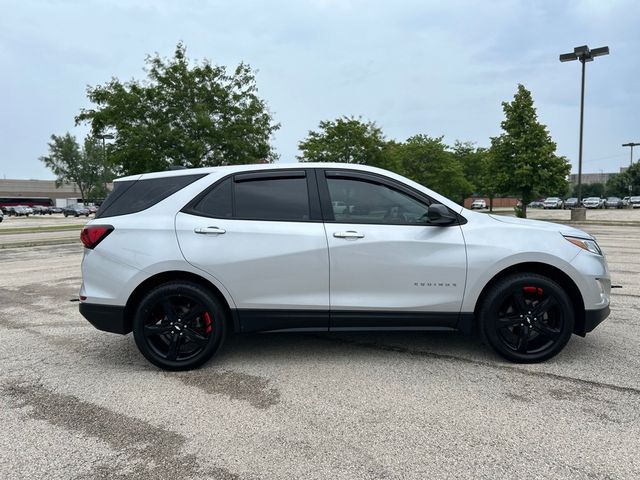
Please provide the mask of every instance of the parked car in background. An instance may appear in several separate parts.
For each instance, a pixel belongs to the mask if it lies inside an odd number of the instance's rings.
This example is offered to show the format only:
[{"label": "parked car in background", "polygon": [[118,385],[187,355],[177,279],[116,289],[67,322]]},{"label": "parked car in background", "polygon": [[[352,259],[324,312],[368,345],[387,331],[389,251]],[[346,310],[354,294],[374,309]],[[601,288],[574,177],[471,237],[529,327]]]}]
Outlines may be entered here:
[{"label": "parked car in background", "polygon": [[62,209],[62,213],[63,213],[65,217],[71,216],[78,217],[82,215],[88,217],[90,213],[87,208],[79,204],[74,204],[66,206]]},{"label": "parked car in background", "polygon": [[583,205],[585,208],[592,209],[597,209],[604,208],[604,199],[602,199],[598,197],[589,197],[583,200]]},{"label": "parked car in background", "polygon": [[0,209],[0,222],[2,222],[4,218],[4,212],[3,214],[2,209]]},{"label": "parked car in background", "polygon": [[33,211],[29,208],[25,206],[15,206],[12,211],[12,215],[15,216],[25,216],[27,217],[33,213]]},{"label": "parked car in background", "polygon": [[623,206],[625,206],[625,207],[629,205],[629,201],[630,197],[629,196],[625,196],[622,200]]},{"label": "parked car in background", "polygon": [[57,206],[51,206],[50,209],[51,213],[62,213],[62,208]]},{"label": "parked car in background", "polygon": [[43,215],[47,214],[51,215],[52,214],[51,207],[47,206],[43,206],[37,205],[39,206],[32,206],[34,214],[38,214]]},{"label": "parked car in background", "polygon": [[605,208],[623,208],[624,205],[622,201],[623,200],[618,197],[608,197],[605,201]]},{"label": "parked car in background", "polygon": [[631,196],[629,200],[629,204],[634,208],[640,208],[640,196]]},{"label": "parked car in background", "polygon": [[85,207],[89,210],[90,214],[95,214],[99,208],[94,205],[89,205]]},{"label": "parked car in background", "polygon": [[528,204],[528,208],[544,208],[544,201],[540,200],[536,200],[534,201],[533,201]]},{"label": "parked car in background", "polygon": [[546,209],[562,209],[564,205],[564,204],[563,200],[557,197],[548,197],[543,203],[543,208]]},{"label": "parked car in background", "polygon": [[579,202],[577,198],[576,197],[572,197],[567,199],[564,201],[563,209],[571,209],[576,208],[579,206]]},{"label": "parked car in background", "polygon": [[483,199],[477,199],[473,201],[471,205],[471,209],[485,209],[487,208],[486,201]]}]

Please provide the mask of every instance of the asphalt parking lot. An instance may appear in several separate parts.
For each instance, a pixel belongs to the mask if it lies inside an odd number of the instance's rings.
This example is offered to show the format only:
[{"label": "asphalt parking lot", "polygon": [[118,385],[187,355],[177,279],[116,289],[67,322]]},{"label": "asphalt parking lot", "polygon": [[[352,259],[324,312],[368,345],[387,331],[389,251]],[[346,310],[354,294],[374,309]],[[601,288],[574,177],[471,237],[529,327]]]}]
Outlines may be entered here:
[{"label": "asphalt parking lot", "polygon": [[589,225],[582,228],[596,235],[608,258],[614,284],[625,286],[612,292],[612,315],[586,339],[574,336],[565,350],[553,360],[537,365],[512,365],[499,359],[475,339],[454,333],[302,335],[256,335],[229,339],[220,355],[197,372],[165,373],[148,364],[138,353],[132,338],[99,332],[83,320],[71,299],[78,295],[82,250],[81,243],[2,249],[0,255],[0,479],[47,478],[343,479],[532,478],[640,478],[640,226]]}]

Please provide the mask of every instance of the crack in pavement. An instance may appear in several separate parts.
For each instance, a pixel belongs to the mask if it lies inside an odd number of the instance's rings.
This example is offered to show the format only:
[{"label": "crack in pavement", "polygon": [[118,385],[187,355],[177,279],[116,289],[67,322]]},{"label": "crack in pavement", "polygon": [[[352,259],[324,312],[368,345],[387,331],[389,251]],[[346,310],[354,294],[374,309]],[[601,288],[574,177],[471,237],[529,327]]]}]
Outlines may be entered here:
[{"label": "crack in pavement", "polygon": [[586,386],[606,389],[622,393],[636,395],[640,395],[640,389],[601,382],[565,376],[548,372],[540,372],[523,369],[516,366],[503,365],[480,361],[452,355],[412,349],[405,347],[374,342],[365,342],[349,339],[342,337],[327,337],[314,335],[315,338],[323,339],[327,341],[356,346],[364,348],[396,353],[408,354],[412,356],[456,361],[476,366],[482,366],[504,371],[515,372],[532,377],[552,379],[571,383],[582,386]]}]

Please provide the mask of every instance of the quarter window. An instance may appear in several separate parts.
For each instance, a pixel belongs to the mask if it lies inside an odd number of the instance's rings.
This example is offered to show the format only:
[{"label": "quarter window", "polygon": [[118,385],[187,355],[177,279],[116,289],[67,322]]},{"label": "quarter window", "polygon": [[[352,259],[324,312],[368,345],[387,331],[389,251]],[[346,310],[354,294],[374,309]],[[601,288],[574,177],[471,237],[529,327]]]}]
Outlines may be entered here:
[{"label": "quarter window", "polygon": [[218,218],[227,218],[232,217],[232,183],[231,178],[227,178],[212,189],[195,205],[194,210],[197,212],[207,216]]},{"label": "quarter window", "polygon": [[427,217],[428,205],[417,200],[405,194],[381,184],[358,180],[339,178],[327,178],[329,193],[335,221],[346,223],[399,224],[423,224],[428,223]]}]

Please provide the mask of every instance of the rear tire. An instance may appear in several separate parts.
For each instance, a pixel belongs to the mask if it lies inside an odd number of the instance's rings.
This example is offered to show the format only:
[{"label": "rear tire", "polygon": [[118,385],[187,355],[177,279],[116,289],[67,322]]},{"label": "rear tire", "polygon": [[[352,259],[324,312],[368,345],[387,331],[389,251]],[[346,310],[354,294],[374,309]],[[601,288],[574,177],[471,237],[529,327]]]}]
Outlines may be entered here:
[{"label": "rear tire", "polygon": [[226,332],[226,316],[224,308],[212,294],[200,285],[184,281],[177,281],[159,285],[146,294],[139,303],[133,321],[133,333],[136,344],[141,353],[153,364],[163,369],[177,371],[197,368],[209,360],[223,344]]},{"label": "rear tire", "polygon": [[500,280],[493,285],[483,301],[479,311],[480,328],[483,338],[499,355],[508,360],[519,363],[533,363],[545,361],[559,353],[568,342],[573,332],[575,315],[572,303],[568,295],[556,282],[542,275],[525,273],[511,275]]}]

